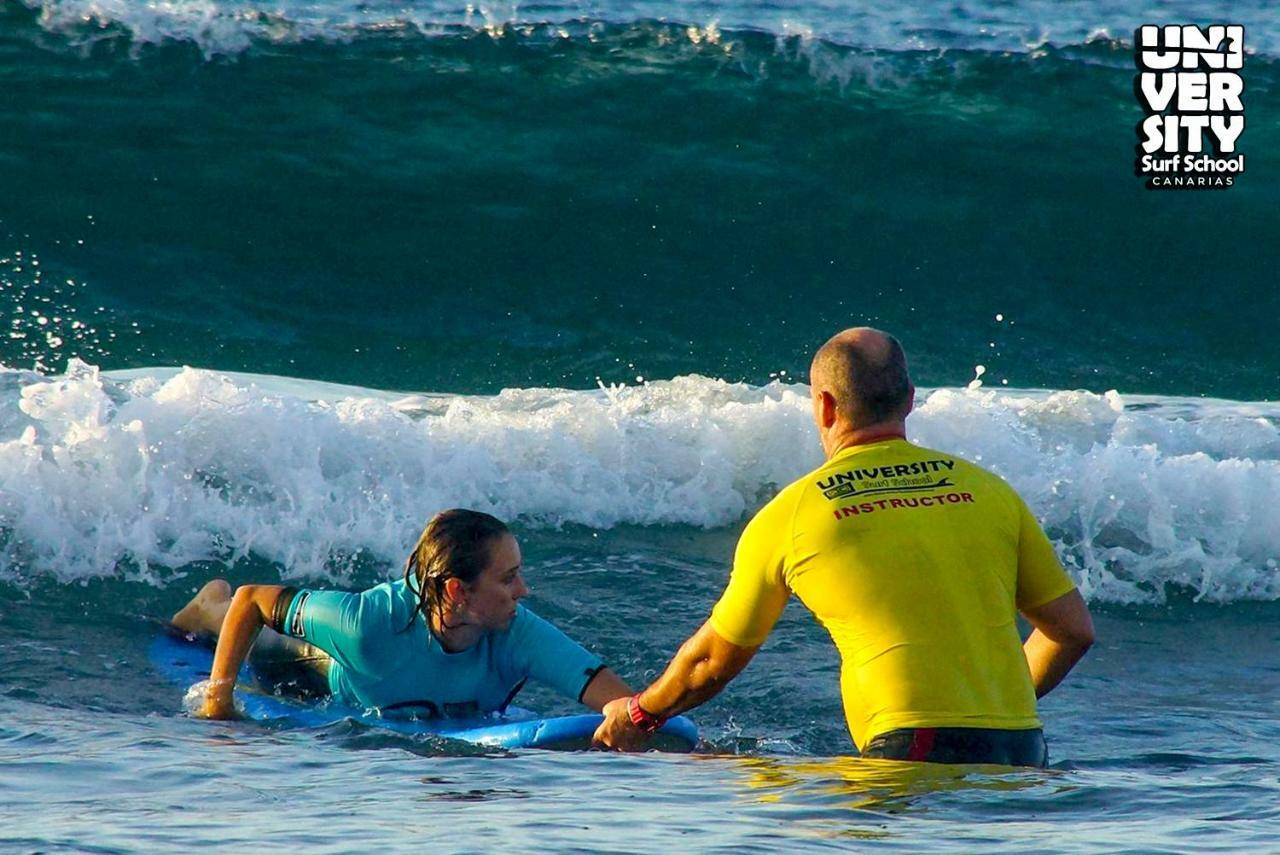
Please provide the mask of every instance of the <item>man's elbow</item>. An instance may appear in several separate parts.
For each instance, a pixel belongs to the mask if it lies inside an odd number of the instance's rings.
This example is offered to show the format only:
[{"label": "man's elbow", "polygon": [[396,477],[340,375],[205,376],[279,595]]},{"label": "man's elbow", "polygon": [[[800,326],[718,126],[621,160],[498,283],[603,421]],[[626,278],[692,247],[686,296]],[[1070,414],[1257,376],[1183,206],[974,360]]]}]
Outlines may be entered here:
[{"label": "man's elbow", "polygon": [[714,687],[719,688],[731,680],[741,669],[743,663],[739,664],[738,658],[727,645],[703,644],[689,645],[683,652],[690,683],[700,689]]},{"label": "man's elbow", "polygon": [[699,646],[687,645],[685,649],[681,651],[684,669],[689,683],[696,688],[701,689],[716,684],[720,679],[722,672],[722,664],[713,650],[706,646]]},{"label": "man's elbow", "polygon": [[725,642],[713,646],[711,650],[706,651],[705,658],[702,663],[703,670],[709,681],[719,686],[723,686],[736,677],[752,659],[757,648],[744,648]]},{"label": "man's elbow", "polygon": [[1023,613],[1034,627],[1050,641],[1059,647],[1082,655],[1095,643],[1095,633],[1092,618],[1087,605],[1078,591],[1074,590],[1057,599]]},{"label": "man's elbow", "polygon": [[1076,652],[1078,656],[1083,656],[1095,643],[1096,637],[1092,621],[1086,618],[1084,621],[1070,626],[1058,642]]}]

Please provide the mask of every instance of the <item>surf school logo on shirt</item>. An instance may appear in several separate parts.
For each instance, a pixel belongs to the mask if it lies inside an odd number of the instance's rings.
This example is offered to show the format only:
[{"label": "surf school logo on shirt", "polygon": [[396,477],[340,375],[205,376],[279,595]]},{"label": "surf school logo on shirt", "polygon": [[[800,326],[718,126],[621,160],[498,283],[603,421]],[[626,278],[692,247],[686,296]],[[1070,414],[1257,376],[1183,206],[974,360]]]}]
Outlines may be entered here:
[{"label": "surf school logo on shirt", "polygon": [[1138,142],[1135,174],[1146,177],[1148,189],[1223,189],[1233,186],[1236,177],[1245,171],[1245,156],[1237,151],[1237,142],[1245,126],[1243,90],[1244,27],[1239,25],[1214,25],[1204,28],[1193,25],[1143,25],[1135,32],[1135,60],[1139,71],[1134,82],[1135,93],[1147,116],[1137,127]]},{"label": "surf school logo on shirt", "polygon": [[833,501],[863,495],[890,492],[916,492],[956,486],[945,475],[955,468],[955,460],[940,459],[914,462],[910,464],[893,464],[865,469],[859,468],[833,474],[815,483],[827,499]]}]

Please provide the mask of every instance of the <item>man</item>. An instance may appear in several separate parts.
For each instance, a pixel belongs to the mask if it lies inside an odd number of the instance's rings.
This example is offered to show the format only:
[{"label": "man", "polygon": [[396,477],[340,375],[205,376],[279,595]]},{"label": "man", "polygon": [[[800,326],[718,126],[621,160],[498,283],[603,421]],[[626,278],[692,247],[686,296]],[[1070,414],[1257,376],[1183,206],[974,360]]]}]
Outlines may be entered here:
[{"label": "man", "polygon": [[[902,348],[895,338],[874,329],[858,328],[838,333],[815,354],[810,377],[814,418],[827,462],[783,490],[750,521],[739,541],[729,584],[707,621],[680,649],[662,676],[640,694],[606,704],[595,744],[625,750],[638,748],[664,719],[696,707],[716,694],[752,660],[794,592],[831,634],[842,658],[841,687],[848,728],[863,757],[1043,767],[1048,758],[1035,701],[1055,687],[1093,643],[1093,628],[1088,609],[1034,517],[1014,491],[999,478],[956,457],[907,443],[904,424],[915,399]],[[1023,645],[1015,622],[1020,611],[1034,630]]]}]

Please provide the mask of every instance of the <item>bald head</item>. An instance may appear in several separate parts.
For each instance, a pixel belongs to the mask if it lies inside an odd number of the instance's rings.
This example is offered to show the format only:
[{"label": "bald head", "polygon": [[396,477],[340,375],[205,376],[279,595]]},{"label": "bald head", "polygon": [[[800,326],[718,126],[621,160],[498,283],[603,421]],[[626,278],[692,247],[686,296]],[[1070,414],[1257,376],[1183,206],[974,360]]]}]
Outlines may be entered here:
[{"label": "bald head", "polygon": [[857,429],[904,418],[910,409],[912,390],[904,352],[899,342],[891,335],[869,327],[846,329],[832,337],[815,353],[810,372],[810,383],[814,390],[830,392],[835,401],[837,410],[849,427]]}]

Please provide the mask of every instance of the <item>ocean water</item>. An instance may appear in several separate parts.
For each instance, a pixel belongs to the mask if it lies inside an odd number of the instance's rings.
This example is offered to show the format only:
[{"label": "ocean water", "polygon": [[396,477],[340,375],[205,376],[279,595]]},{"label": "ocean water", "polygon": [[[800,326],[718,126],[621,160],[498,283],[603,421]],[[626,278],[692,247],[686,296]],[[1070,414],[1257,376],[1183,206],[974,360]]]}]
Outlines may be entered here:
[{"label": "ocean water", "polygon": [[[425,3],[0,1],[0,764],[0,850],[122,852],[263,846],[321,851],[792,851],[873,847],[912,851],[1269,851],[1280,834],[1280,347],[1277,25],[1267,2],[913,4],[885,7],[843,2]],[[796,604],[755,661],[720,697],[695,712],[705,743],[693,756],[483,751],[442,740],[375,733],[350,723],[314,731],[194,720],[145,658],[159,624],[210,577],[356,588],[392,577],[427,516],[448,506],[475,506],[512,521],[523,544],[535,608],[593,649],[636,686],[654,677],[719,595],[740,527],[775,491],[820,461],[804,384],[809,354],[836,329],[860,322],[883,326],[903,339],[920,393],[911,438],[974,460],[1007,478],[1028,500],[1095,612],[1100,643],[1042,706],[1053,767],[1035,772],[860,762],[843,727],[832,644]],[[1135,174],[1134,28],[1145,23],[1244,23],[1247,169],[1227,191],[1149,192]],[[535,687],[520,703],[555,714],[575,706]]]}]

